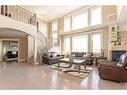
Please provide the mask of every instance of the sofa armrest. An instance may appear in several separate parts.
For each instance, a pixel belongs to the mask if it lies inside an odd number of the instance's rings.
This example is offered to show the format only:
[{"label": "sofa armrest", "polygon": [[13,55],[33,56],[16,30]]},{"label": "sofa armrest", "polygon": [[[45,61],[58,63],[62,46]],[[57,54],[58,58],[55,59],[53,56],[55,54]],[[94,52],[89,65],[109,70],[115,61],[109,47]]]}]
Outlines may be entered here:
[{"label": "sofa armrest", "polygon": [[101,77],[110,77],[110,79],[120,79],[124,77],[122,76],[126,77],[127,80],[127,70],[126,70],[122,68],[112,67],[106,67],[108,66],[104,67],[106,66],[101,66],[98,68],[99,74]]},{"label": "sofa armrest", "polygon": [[120,68],[120,69],[123,68],[123,67],[115,65],[117,64],[117,62],[107,61],[101,61],[99,66],[107,67]]},{"label": "sofa armrest", "polygon": [[120,81],[118,82],[123,81],[123,82],[127,81],[127,70],[122,67],[116,65],[115,62],[104,62],[103,64],[102,62],[98,68],[100,78],[105,79],[116,81]]}]

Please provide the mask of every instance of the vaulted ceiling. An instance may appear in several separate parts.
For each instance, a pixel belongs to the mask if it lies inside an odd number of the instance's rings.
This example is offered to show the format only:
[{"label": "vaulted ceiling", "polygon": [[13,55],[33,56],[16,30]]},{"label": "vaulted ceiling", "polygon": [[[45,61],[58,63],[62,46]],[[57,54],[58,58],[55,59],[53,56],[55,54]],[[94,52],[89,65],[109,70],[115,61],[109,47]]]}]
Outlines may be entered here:
[{"label": "vaulted ceiling", "polygon": [[59,5],[61,6],[57,5],[52,6],[54,5],[47,6],[49,5],[45,6],[47,5],[41,5],[43,6],[39,5],[24,5],[21,7],[25,7],[24,8],[29,10],[35,13],[43,18],[48,20],[52,20],[63,16],[69,13],[79,9],[85,6],[81,5],[73,6],[71,5]]}]

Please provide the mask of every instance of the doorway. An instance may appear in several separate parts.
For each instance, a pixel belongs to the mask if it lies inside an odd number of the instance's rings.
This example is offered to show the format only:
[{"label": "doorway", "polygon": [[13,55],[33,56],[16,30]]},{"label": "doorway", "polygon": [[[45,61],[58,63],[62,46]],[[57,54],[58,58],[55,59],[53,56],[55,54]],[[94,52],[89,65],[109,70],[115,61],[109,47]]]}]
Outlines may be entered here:
[{"label": "doorway", "polygon": [[2,43],[2,61],[6,62],[6,63],[10,62],[8,63],[13,62],[14,64],[14,62],[18,63],[18,59],[19,55],[18,57],[19,53],[19,45],[18,40],[3,40]]}]

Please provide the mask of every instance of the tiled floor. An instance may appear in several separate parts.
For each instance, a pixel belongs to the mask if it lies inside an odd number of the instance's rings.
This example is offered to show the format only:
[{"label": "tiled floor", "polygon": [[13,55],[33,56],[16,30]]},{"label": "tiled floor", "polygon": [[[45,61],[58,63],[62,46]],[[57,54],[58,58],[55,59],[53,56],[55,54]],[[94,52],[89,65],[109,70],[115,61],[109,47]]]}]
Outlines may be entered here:
[{"label": "tiled floor", "polygon": [[98,75],[97,67],[93,67],[93,70],[86,79],[80,78],[75,76],[69,75],[65,73],[59,72],[50,68],[50,66],[46,65],[35,65],[25,64],[7,63],[1,63],[0,66],[0,89],[127,89],[127,83],[120,83],[104,80],[100,79]]}]

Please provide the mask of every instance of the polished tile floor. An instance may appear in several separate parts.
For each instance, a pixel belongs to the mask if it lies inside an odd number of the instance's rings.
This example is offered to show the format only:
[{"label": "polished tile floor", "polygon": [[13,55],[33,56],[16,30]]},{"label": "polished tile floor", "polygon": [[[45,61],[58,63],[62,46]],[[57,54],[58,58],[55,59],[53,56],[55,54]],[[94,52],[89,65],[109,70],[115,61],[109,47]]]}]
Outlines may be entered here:
[{"label": "polished tile floor", "polygon": [[51,69],[50,66],[46,65],[32,65],[23,63],[21,64],[16,64],[15,62],[9,63],[7,63],[3,62],[5,63],[0,63],[0,89],[27,89],[25,90],[34,89],[61,89],[59,90],[66,89],[102,89],[127,89],[127,83],[120,83],[104,80],[100,79],[98,75],[97,67],[92,67],[93,69],[89,75],[86,79],[81,78],[71,75],[61,72]]}]

